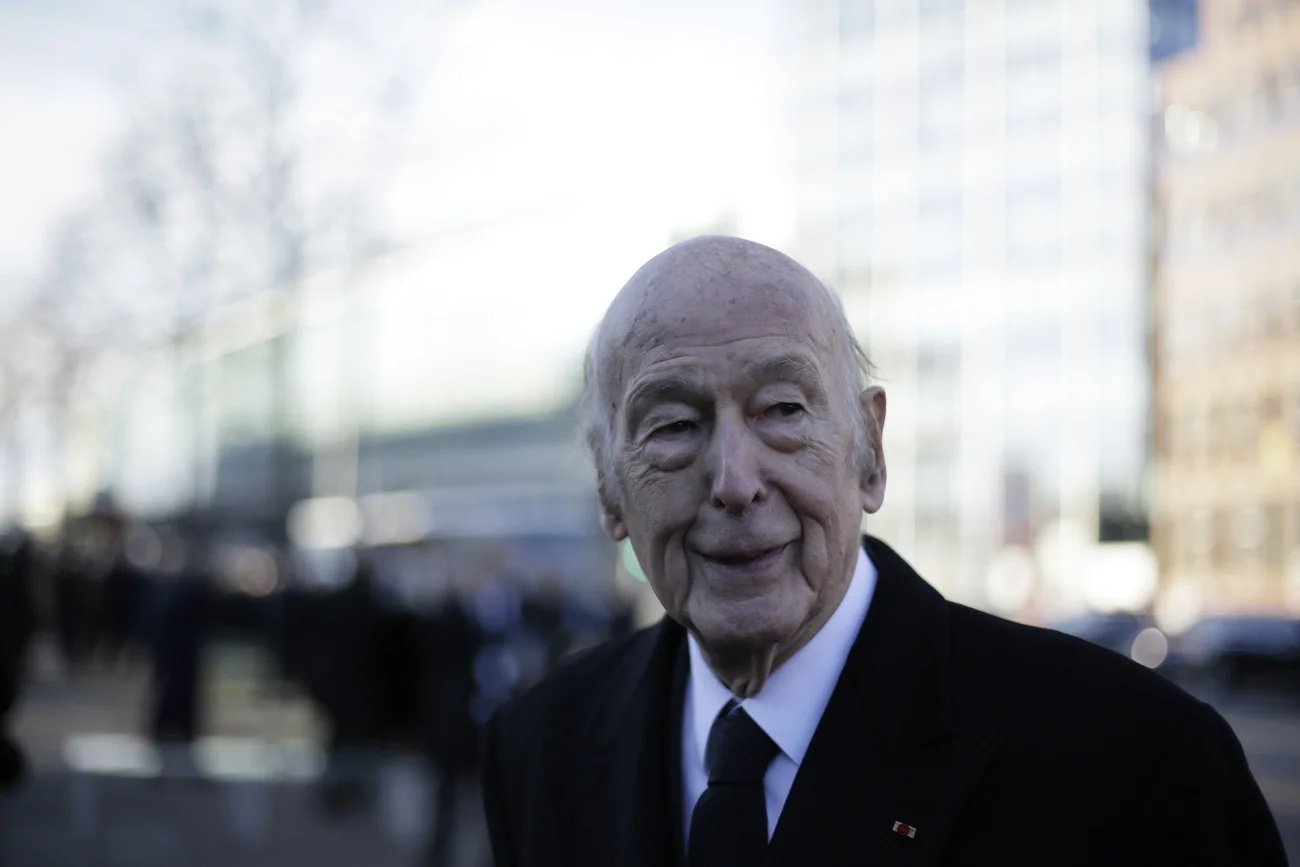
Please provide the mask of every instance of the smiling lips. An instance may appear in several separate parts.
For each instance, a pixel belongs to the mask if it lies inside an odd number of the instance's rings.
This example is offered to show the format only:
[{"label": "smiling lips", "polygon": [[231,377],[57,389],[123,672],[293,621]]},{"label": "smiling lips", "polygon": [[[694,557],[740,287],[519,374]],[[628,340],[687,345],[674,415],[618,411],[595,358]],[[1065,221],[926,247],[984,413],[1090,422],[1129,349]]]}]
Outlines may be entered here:
[{"label": "smiling lips", "polygon": [[775,563],[791,544],[788,543],[770,548],[719,552],[712,554],[702,554],[706,562],[730,572],[755,572],[760,571]]}]

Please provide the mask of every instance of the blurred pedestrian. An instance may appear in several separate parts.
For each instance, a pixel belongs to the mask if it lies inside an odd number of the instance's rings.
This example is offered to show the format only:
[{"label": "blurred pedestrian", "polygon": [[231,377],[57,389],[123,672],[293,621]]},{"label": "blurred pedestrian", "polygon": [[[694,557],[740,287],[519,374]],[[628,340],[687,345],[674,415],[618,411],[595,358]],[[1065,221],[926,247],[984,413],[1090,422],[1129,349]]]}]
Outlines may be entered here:
[{"label": "blurred pedestrian", "polygon": [[26,763],[22,751],[9,732],[10,716],[17,702],[24,676],[27,648],[36,626],[32,583],[35,555],[33,543],[29,535],[22,531],[17,531],[9,536],[0,554],[0,793],[15,786],[25,774]]},{"label": "blurred pedestrian", "polygon": [[522,610],[523,624],[530,638],[543,649],[543,669],[539,674],[550,673],[568,650],[575,637],[575,615],[574,595],[569,592],[558,575],[548,572],[539,576],[527,598],[523,601]]},{"label": "blurred pedestrian", "polygon": [[380,622],[375,596],[375,574],[372,561],[360,555],[345,586],[318,599],[312,643],[320,657],[315,675],[317,697],[328,719],[327,767],[321,790],[322,805],[333,817],[367,805],[370,801],[374,752],[379,736],[379,697],[382,693],[376,663]]},{"label": "blurred pedestrian", "polygon": [[169,759],[187,761],[190,746],[200,733],[202,718],[202,670],[203,652],[211,611],[211,590],[207,564],[198,546],[191,540],[186,549],[183,565],[177,574],[158,576],[153,584],[153,598],[148,621],[148,645],[152,671],[149,714],[151,736]]},{"label": "blurred pedestrian", "polygon": [[391,604],[379,604],[369,657],[375,683],[375,727],[377,734],[387,744],[404,745],[421,736],[421,685],[425,678],[423,667],[425,663],[420,645],[420,622],[414,612]]},{"label": "blurred pedestrian", "polygon": [[136,647],[140,622],[143,576],[127,556],[120,530],[111,539],[106,571],[101,584],[102,627],[100,637],[102,654],[111,665],[120,666],[127,662],[130,654]]},{"label": "blurred pedestrian", "polygon": [[471,573],[454,583],[428,622],[425,630],[428,698],[426,709],[427,752],[436,780],[435,816],[428,854],[429,865],[448,865],[460,837],[459,817],[472,793],[476,792],[481,726],[491,711],[509,696],[508,686],[499,686],[502,676],[495,671],[500,635],[508,623],[515,622],[508,600],[501,599],[502,607],[480,604],[482,592],[491,581],[488,576]]},{"label": "blurred pedestrian", "polygon": [[52,573],[54,616],[58,647],[65,671],[76,674],[86,661],[90,643],[90,628],[91,610],[85,563],[78,551],[76,537],[69,527],[60,540],[54,560]]}]

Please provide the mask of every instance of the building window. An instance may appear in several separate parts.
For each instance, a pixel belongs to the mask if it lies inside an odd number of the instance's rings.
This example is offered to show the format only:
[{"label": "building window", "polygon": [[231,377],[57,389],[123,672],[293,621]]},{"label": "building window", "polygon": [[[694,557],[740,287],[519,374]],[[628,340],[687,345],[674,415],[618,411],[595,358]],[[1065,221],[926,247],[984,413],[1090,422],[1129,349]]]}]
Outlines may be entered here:
[{"label": "building window", "polygon": [[1168,461],[1178,463],[1187,461],[1189,452],[1189,426],[1185,423],[1183,415],[1175,412],[1160,410],[1157,415],[1158,451]]},{"label": "building window", "polygon": [[1015,263],[1053,260],[1059,255],[1061,239],[1061,202],[1059,189],[1053,186],[1029,195],[1008,195],[1006,239],[1008,262]]},{"label": "building window", "polygon": [[1179,444],[1178,458],[1181,463],[1195,465],[1203,462],[1205,429],[1206,425],[1204,413],[1197,407],[1192,407],[1176,419],[1181,429],[1175,433]]},{"label": "building window", "polygon": [[1007,358],[1020,368],[1021,373],[1038,373],[1054,380],[1058,375],[1061,362],[1061,328],[1059,322],[1028,315],[1008,321],[1005,326],[1004,345]]},{"label": "building window", "polygon": [[932,460],[918,460],[916,467],[916,500],[920,503],[946,507],[951,504],[953,488],[953,467],[951,461],[943,457]]},{"label": "building window", "polygon": [[869,270],[872,263],[872,225],[870,209],[861,207],[839,214],[839,227],[840,265],[848,269]]},{"label": "building window", "polygon": [[1172,257],[1180,259],[1191,258],[1198,251],[1208,234],[1208,223],[1207,210],[1203,207],[1189,205],[1173,211],[1166,223],[1167,235],[1165,245]]},{"label": "building window", "polygon": [[872,282],[872,269],[869,263],[849,265],[842,262],[836,270],[836,290],[846,296],[871,290]]},{"label": "building window", "polygon": [[1182,561],[1188,570],[1195,571],[1205,571],[1211,568],[1215,549],[1215,523],[1213,510],[1202,508],[1193,511],[1181,521],[1181,547]]},{"label": "building window", "polygon": [[839,157],[842,162],[866,162],[870,160],[872,152],[873,121],[872,114],[873,110],[872,93],[868,85],[844,85],[838,96],[838,131]]},{"label": "building window", "polygon": [[1263,322],[1264,338],[1270,341],[1274,341],[1285,337],[1289,329],[1288,312],[1289,293],[1285,286],[1271,286],[1265,293],[1263,301]]},{"label": "building window", "polygon": [[961,85],[959,81],[953,85],[924,87],[920,96],[918,137],[922,147],[933,149],[958,143],[963,132],[963,93]]},{"label": "building window", "polygon": [[1048,129],[1059,128],[1062,112],[1061,57],[1057,54],[1041,58],[1032,58],[1038,62],[1031,63],[1027,62],[1018,68],[1009,69],[1006,93],[1006,122],[1009,130],[1030,127]]},{"label": "building window", "polygon": [[1252,402],[1247,402],[1232,408],[1229,420],[1229,439],[1228,449],[1230,458],[1241,461],[1249,461],[1254,457],[1258,443],[1259,420],[1258,407]]},{"label": "building window", "polygon": [[1252,298],[1248,297],[1244,301],[1239,309],[1239,332],[1237,338],[1238,345],[1243,348],[1253,348],[1259,345],[1266,333],[1266,313],[1260,298],[1256,297]]},{"label": "building window", "polygon": [[1055,57],[1059,59],[1061,38],[1061,21],[1059,0],[1009,0],[1006,4],[1004,24],[1006,43],[1006,65],[1009,78],[1021,74],[1023,66],[1036,64],[1045,58]]},{"label": "building window", "polygon": [[1300,454],[1300,384],[1292,384],[1290,393],[1287,397],[1285,410],[1288,420],[1291,433],[1292,447],[1296,452]]},{"label": "building window", "polygon": [[1208,408],[1204,406],[1197,406],[1188,415],[1189,423],[1188,440],[1190,461],[1195,464],[1202,464],[1208,461],[1210,454],[1211,439],[1210,422],[1210,414]]},{"label": "building window", "polygon": [[1232,519],[1232,535],[1239,565],[1246,570],[1258,569],[1263,565],[1266,542],[1269,536],[1268,513],[1263,507],[1253,504],[1238,508]]},{"label": "building window", "polygon": [[917,57],[918,73],[922,90],[952,82],[960,83],[963,78],[965,58],[965,37],[960,3],[955,3],[949,11],[956,14],[941,14],[937,11],[928,14],[922,8],[921,21],[921,31]]},{"label": "building window", "polygon": [[1231,92],[1225,97],[1218,112],[1217,117],[1223,134],[1234,141],[1247,136],[1257,129],[1264,112],[1262,104],[1263,91],[1257,87]]},{"label": "building window", "polygon": [[1286,510],[1286,506],[1274,504],[1267,507],[1266,514],[1266,524],[1267,532],[1265,541],[1263,558],[1266,568],[1277,569],[1284,567],[1286,554],[1283,535]]},{"label": "building window", "polygon": [[956,554],[960,543],[958,519],[950,505],[933,507],[917,508],[915,513],[916,525],[916,544],[921,548],[942,556],[952,556]]},{"label": "building window", "polygon": [[846,39],[870,34],[874,28],[875,10],[875,0],[839,0],[839,32],[842,39]]},{"label": "building window", "polygon": [[1260,402],[1260,422],[1262,427],[1267,427],[1279,421],[1283,414],[1282,401],[1280,395],[1273,391],[1264,395]]},{"label": "building window", "polygon": [[962,10],[964,6],[964,0],[920,0],[919,8],[919,12],[922,17],[950,12],[958,12]]},{"label": "building window", "polygon": [[919,265],[928,274],[938,276],[949,275],[960,271],[962,258],[963,230],[962,200],[959,191],[946,195],[927,196],[919,202]]},{"label": "building window", "polygon": [[960,367],[960,350],[953,346],[929,344],[924,344],[918,348],[917,359],[918,391],[926,393],[936,393],[947,396],[957,387]]},{"label": "building window", "polygon": [[1254,218],[1257,230],[1267,233],[1275,233],[1287,227],[1291,220],[1291,200],[1297,196],[1290,190],[1267,187],[1259,190],[1253,202]]},{"label": "building window", "polygon": [[1266,27],[1276,25],[1289,0],[1243,0],[1237,7],[1235,16],[1231,19],[1232,23],[1236,28],[1254,27]]},{"label": "building window", "polygon": [[1007,195],[1009,199],[1019,199],[1054,194],[1059,190],[1062,172],[1061,154],[1055,134],[1039,134],[1026,131],[1008,140],[1006,173]]},{"label": "building window", "polygon": [[1278,91],[1279,113],[1282,118],[1292,120],[1300,119],[1300,62],[1297,62],[1279,76]]},{"label": "building window", "polygon": [[1195,449],[1194,408],[1166,411],[1156,416],[1153,422],[1153,443],[1159,443],[1163,449],[1165,461],[1184,464],[1193,462]]},{"label": "building window", "polygon": [[1210,419],[1209,456],[1212,462],[1222,462],[1229,454],[1229,433],[1228,428],[1229,414],[1223,405],[1214,405],[1210,411]]}]

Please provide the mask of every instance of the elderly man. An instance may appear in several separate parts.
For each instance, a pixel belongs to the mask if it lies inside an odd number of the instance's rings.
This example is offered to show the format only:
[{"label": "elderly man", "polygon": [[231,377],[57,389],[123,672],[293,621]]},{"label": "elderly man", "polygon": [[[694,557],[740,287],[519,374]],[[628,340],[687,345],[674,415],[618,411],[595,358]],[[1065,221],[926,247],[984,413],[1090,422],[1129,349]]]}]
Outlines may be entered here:
[{"label": "elderly man", "polygon": [[863,513],[879,510],[886,488],[884,391],[866,383],[867,363],[833,294],[797,263],[773,249],[734,238],[704,237],[674,246],[644,265],[616,297],[594,337],[587,362],[586,410],[605,528],[614,541],[629,540],[668,617],[645,631],[594,650],[497,713],[486,731],[484,787],[493,847],[499,867],[543,865],[912,865],[1285,864],[1277,830],[1232,731],[1214,711],[1133,662],[1061,634],[1020,626],[946,601],[883,542],[859,536]]}]

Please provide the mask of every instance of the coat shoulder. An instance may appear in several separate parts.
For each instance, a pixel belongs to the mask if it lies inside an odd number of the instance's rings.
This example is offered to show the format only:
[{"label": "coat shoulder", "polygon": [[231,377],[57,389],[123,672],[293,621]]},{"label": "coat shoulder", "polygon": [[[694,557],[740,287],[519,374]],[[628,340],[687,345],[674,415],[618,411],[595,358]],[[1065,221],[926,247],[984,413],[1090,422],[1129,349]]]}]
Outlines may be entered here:
[{"label": "coat shoulder", "polygon": [[977,730],[985,741],[996,745],[996,773],[987,773],[980,789],[985,803],[1008,804],[1063,839],[1086,822],[1089,840],[1110,851],[1129,851],[1133,863],[1268,865],[1287,863],[1276,828],[1234,730],[1215,709],[1190,695],[1163,676],[1115,652],[1056,631],[1013,623],[960,606],[950,605],[949,653],[955,713],[960,727]]},{"label": "coat shoulder", "polygon": [[1160,731],[1204,710],[1204,705],[1165,677],[1113,651],[1054,630],[1021,624],[951,603],[951,660],[959,693],[965,697],[964,707],[973,714],[1068,726],[1100,734],[1113,726],[1136,732]]}]

